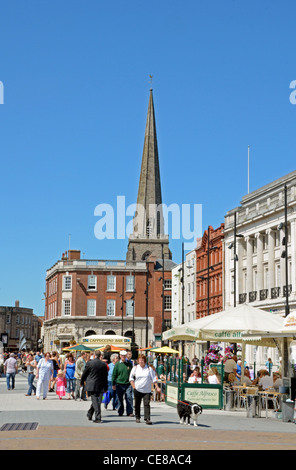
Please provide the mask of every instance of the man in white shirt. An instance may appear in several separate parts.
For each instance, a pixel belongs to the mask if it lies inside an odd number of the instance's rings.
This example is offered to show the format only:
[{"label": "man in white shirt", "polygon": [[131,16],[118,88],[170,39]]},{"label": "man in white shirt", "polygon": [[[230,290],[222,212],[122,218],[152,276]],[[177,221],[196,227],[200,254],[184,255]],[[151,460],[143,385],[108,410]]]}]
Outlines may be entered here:
[{"label": "man in white shirt", "polygon": [[[9,359],[6,360],[4,364],[4,372],[6,375],[7,387],[8,391],[15,388],[15,376],[18,371],[17,361],[16,361],[14,353],[11,353]],[[11,381],[11,387],[10,384],[10,379]]]},{"label": "man in white shirt", "polygon": [[152,423],[150,419],[150,400],[152,383],[153,385],[154,383],[159,394],[161,392],[160,388],[157,384],[157,379],[154,370],[146,364],[146,356],[141,354],[138,358],[138,365],[133,367],[131,371],[129,380],[134,391],[135,403],[135,408],[136,422],[140,424],[140,409],[142,398],[144,405],[144,419],[147,425],[151,425]]}]

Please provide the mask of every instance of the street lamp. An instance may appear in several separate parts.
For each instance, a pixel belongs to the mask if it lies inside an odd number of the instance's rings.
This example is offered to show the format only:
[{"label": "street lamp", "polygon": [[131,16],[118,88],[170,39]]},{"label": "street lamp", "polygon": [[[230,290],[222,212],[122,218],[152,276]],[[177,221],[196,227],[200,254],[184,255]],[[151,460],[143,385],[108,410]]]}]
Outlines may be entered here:
[{"label": "street lamp", "polygon": [[146,296],[146,348],[148,348],[148,328],[149,324],[148,321],[148,290],[150,283],[148,279],[149,279],[149,268],[147,264],[146,273],[146,289],[144,292],[144,293]]},{"label": "street lamp", "polygon": [[284,214],[285,222],[279,224],[278,229],[279,230],[285,229],[285,235],[282,241],[282,244],[285,248],[283,252],[281,254],[281,258],[285,258],[285,279],[286,277],[285,288],[286,289],[285,296],[286,300],[285,307],[285,316],[286,318],[289,314],[290,309],[289,306],[289,294],[288,273],[288,233],[287,212],[287,186],[285,183],[284,190]]},{"label": "street lamp", "polygon": [[123,337],[123,330],[124,314],[124,275],[122,278],[122,294],[120,294],[120,296],[122,299],[121,311],[122,319],[121,334]]},{"label": "street lamp", "polygon": [[[289,297],[288,274],[288,234],[287,211],[287,186],[285,183],[284,190],[284,216],[285,220],[284,224],[282,223],[278,225],[278,230],[285,229],[285,235],[283,241],[282,239],[282,243],[285,247],[285,250],[281,253],[281,257],[285,259],[285,274],[286,280],[285,284],[286,288],[285,296],[286,300],[285,305],[285,317],[289,316]],[[288,362],[289,364],[288,353],[288,349],[287,338],[283,338],[283,376],[287,377],[289,373],[289,369]]]}]

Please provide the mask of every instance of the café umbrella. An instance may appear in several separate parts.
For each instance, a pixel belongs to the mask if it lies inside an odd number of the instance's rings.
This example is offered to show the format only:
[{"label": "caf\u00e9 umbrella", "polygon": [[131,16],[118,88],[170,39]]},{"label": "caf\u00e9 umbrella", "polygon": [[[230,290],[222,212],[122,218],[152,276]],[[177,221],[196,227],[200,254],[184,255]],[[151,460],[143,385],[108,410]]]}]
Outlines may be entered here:
[{"label": "caf\u00e9 umbrella", "polygon": [[156,348],[149,350],[152,352],[158,353],[161,354],[179,354],[179,351],[171,348],[167,346],[163,346],[165,347]]},{"label": "caf\u00e9 umbrella", "polygon": [[[281,316],[246,304],[242,304],[237,307],[229,307],[223,311],[176,327],[163,333],[162,340],[205,340],[219,342],[238,343],[242,343],[242,361],[244,364],[245,348],[245,344],[249,342],[251,343],[255,340],[244,336],[245,335],[258,335],[266,333],[275,334],[281,330],[283,320]],[[264,346],[263,342],[259,343]]]},{"label": "caf\u00e9 umbrella", "polygon": [[96,349],[89,347],[88,347],[82,344],[78,344],[71,347],[67,347],[62,349],[65,351],[87,351],[93,351]]},{"label": "caf\u00e9 umbrella", "polygon": [[[110,346],[110,352],[119,352],[123,350],[126,350],[126,348],[122,348],[117,346],[111,345]],[[97,350],[104,351],[106,347],[107,346],[102,346],[98,348],[95,348],[95,350]]]}]

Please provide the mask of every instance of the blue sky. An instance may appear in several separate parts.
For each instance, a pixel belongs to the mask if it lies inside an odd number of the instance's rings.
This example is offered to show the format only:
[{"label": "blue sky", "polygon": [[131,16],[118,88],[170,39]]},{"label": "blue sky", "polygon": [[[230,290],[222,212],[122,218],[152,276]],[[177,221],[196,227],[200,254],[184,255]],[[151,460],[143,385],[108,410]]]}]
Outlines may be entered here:
[{"label": "blue sky", "polygon": [[[276,2],[251,0],[246,1],[154,0],[114,0],[110,2],[99,0],[54,0],[0,1],[0,80],[4,86],[4,104],[0,104],[1,206],[1,226],[0,239],[1,261],[0,305],[13,305],[16,299],[39,315],[44,313],[45,271],[54,264],[68,248],[71,233],[71,248],[80,250],[89,259],[125,259],[128,240],[98,240],[94,235],[96,205],[106,203],[116,206],[117,195],[125,195],[127,205],[136,202],[150,85],[148,75],[153,74],[153,88],[159,151],[163,201],[167,204],[202,204],[202,232],[208,225],[219,226],[227,211],[237,206],[247,191],[247,151],[250,144],[250,191],[254,190],[296,169],[295,156],[296,105],[291,104],[289,84],[296,79],[295,54],[295,1]],[[181,240],[171,240],[170,246],[176,263],[181,261]]]}]

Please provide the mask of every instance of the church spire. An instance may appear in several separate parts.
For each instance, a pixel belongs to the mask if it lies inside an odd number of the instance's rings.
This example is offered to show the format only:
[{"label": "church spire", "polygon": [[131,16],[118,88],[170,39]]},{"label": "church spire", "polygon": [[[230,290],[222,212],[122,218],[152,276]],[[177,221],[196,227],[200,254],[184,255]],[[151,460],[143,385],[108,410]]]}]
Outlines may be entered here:
[{"label": "church spire", "polygon": [[150,93],[146,123],[145,135],[139,184],[137,202],[137,208],[133,223],[133,233],[129,239],[127,259],[146,259],[149,255],[153,255],[159,258],[162,256],[162,248],[165,258],[171,258],[171,254],[168,246],[168,237],[164,233],[164,223],[162,207],[162,199],[157,138],[153,97],[152,88]]}]

